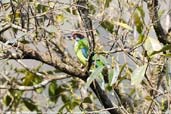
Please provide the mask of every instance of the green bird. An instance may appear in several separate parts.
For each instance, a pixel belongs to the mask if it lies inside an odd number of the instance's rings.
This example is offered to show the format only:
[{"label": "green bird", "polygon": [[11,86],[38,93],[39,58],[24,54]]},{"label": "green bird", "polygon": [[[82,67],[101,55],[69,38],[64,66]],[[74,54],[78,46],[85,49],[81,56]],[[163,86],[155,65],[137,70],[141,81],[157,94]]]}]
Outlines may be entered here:
[{"label": "green bird", "polygon": [[[80,62],[84,65],[87,65],[89,53],[90,53],[88,38],[87,38],[83,35],[79,33],[74,33],[73,32],[72,37],[75,41],[74,48],[75,53]],[[105,66],[105,62],[100,59],[99,56],[100,55],[95,54],[93,57],[93,66],[91,67],[91,71],[92,71],[100,66]],[[103,77],[104,75],[105,82],[108,82],[108,70],[106,68],[108,67],[104,67],[103,71],[102,72]]]},{"label": "green bird", "polygon": [[85,36],[79,33],[74,33],[73,32],[72,37],[75,41],[74,48],[74,52],[75,50],[76,55],[82,64],[85,65],[87,64],[89,53],[89,46],[88,39],[84,37]]}]

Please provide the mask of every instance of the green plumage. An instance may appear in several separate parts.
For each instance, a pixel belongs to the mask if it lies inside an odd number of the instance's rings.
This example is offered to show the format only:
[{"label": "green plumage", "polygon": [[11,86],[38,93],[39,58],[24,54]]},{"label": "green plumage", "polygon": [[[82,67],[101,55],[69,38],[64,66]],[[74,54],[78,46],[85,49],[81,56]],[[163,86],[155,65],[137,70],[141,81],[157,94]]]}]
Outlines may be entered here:
[{"label": "green plumage", "polygon": [[[89,48],[89,44],[88,39],[83,36],[84,35],[78,34],[73,34],[73,37],[75,40],[74,50],[76,55],[79,60],[83,65],[87,65],[89,54],[90,53],[89,50],[90,50]],[[99,69],[98,68],[103,66],[104,68],[102,72],[101,73],[102,76],[105,76],[101,78],[104,78],[106,83],[107,81],[108,83],[108,70],[106,66],[105,67],[106,59],[104,57],[99,55],[95,54],[92,59],[92,63],[91,70],[89,71],[93,72],[97,70],[95,69]]]},{"label": "green plumage", "polygon": [[87,63],[89,51],[89,44],[87,38],[84,38],[79,40],[75,43],[74,50],[78,58],[82,64],[86,65]]}]

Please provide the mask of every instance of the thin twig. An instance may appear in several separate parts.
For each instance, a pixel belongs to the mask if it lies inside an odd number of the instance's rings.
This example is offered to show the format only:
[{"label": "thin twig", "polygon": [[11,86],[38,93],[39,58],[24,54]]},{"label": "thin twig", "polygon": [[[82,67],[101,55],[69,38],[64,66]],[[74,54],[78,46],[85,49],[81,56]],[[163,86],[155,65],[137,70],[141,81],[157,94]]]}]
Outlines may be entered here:
[{"label": "thin twig", "polygon": [[43,80],[41,83],[31,86],[27,86],[15,85],[0,85],[0,89],[9,89],[18,90],[25,91],[29,91],[44,87],[49,83],[55,80],[59,80],[68,78],[72,77],[65,74],[63,75],[54,76],[48,79]]}]

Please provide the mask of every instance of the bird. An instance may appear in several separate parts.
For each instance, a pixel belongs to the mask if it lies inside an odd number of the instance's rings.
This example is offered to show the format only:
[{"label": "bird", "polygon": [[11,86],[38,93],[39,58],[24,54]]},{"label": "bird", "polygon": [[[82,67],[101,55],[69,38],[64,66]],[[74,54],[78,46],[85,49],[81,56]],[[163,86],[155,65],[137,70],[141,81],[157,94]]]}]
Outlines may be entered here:
[{"label": "bird", "polygon": [[[74,50],[76,55],[79,60],[83,65],[87,65],[89,55],[90,51],[90,47],[89,45],[88,38],[86,38],[83,34],[79,33],[72,33],[71,38],[74,39],[75,43],[74,44]],[[91,72],[93,72],[93,70],[101,66],[105,66],[105,62],[101,60],[98,54],[94,54],[94,56],[92,58],[92,64],[93,66],[91,68]],[[103,72],[102,70],[102,74],[105,80],[105,82],[108,82],[108,70],[106,68],[108,67],[104,67]]]},{"label": "bird", "polygon": [[[88,38],[86,38],[83,34],[79,33],[74,33],[73,32],[72,37],[75,41],[74,48],[74,52],[75,50],[76,55],[80,61],[83,65],[86,65],[88,61],[88,57],[90,52]],[[104,62],[102,62],[99,58],[97,54],[94,54],[92,63],[94,64],[96,68],[103,65],[104,67]]]},{"label": "bird", "polygon": [[72,38],[75,40],[74,49],[76,55],[79,60],[83,65],[87,65],[89,53],[90,53],[89,49],[90,51],[89,47],[91,47],[89,45],[88,38],[86,38],[83,34],[79,33],[72,33]]}]

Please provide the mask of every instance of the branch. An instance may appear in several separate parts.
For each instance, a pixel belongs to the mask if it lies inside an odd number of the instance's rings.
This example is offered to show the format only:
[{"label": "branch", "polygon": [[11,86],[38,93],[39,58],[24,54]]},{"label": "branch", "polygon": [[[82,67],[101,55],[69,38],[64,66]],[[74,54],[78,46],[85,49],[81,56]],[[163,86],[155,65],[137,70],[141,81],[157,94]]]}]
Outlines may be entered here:
[{"label": "branch", "polygon": [[159,41],[164,44],[171,43],[171,41],[170,43],[168,39],[167,41],[167,35],[161,25],[160,20],[158,14],[158,0],[144,0],[147,4],[149,10],[149,14],[153,24],[154,29]]},{"label": "branch", "polygon": [[1,34],[11,28],[16,28],[14,29],[20,30],[24,32],[26,32],[26,29],[24,29],[21,27],[17,25],[10,23],[11,24],[7,24],[2,28],[0,30],[0,34]]},{"label": "branch", "polygon": [[[168,33],[165,32],[161,25],[160,20],[158,14],[158,0],[144,0],[147,4],[149,10],[149,14],[153,24],[154,29],[159,41],[165,45],[167,44],[171,44],[171,43],[168,39]],[[150,113],[151,109],[153,109],[153,106],[156,92],[152,91],[152,100],[147,110],[147,114]],[[160,84],[160,77],[157,79],[159,79],[158,81]],[[157,89],[158,91],[158,86]]]},{"label": "branch", "polygon": [[117,106],[113,106],[112,102],[111,101],[106,94],[104,90],[103,91],[97,81],[94,81],[93,84],[92,82],[90,86],[98,98],[106,109],[110,109],[108,111],[112,114],[121,114],[122,113],[119,108],[113,108]]},{"label": "branch", "polygon": [[84,27],[87,32],[86,32],[90,47],[90,54],[88,58],[87,72],[88,71],[89,71],[91,67],[92,63],[92,59],[94,55],[95,44],[95,40],[94,35],[92,29],[93,31],[92,21],[89,17],[89,9],[87,8],[87,4],[88,0],[78,0],[77,3],[77,5],[78,11],[83,22]]},{"label": "branch", "polygon": [[11,28],[11,25],[5,25],[4,27],[0,29],[0,34],[1,34],[7,30]]},{"label": "branch", "polygon": [[44,87],[49,83],[55,80],[59,80],[67,78],[69,78],[69,76],[65,74],[63,75],[58,76],[54,76],[52,77],[54,78],[46,79],[40,83],[32,86],[28,86],[14,85],[0,85],[0,89],[12,89],[16,90],[27,91],[34,90],[39,88]]},{"label": "branch", "polygon": [[[95,44],[94,35],[92,30],[93,30],[92,22],[90,18],[89,17],[89,11],[87,7],[87,4],[88,0],[78,0],[77,3],[77,5],[78,11],[83,22],[83,24],[87,32],[86,32],[88,39],[90,47],[90,54],[88,60],[87,71],[89,71],[91,67],[92,63],[92,59],[94,55]],[[93,81],[95,82],[90,85],[91,88],[94,92],[98,98],[102,103],[105,108],[110,108],[112,109],[108,110],[111,114],[120,114],[119,110],[115,108],[112,107],[114,107],[111,101],[106,94],[105,91],[102,90],[97,81]]]},{"label": "branch", "polygon": [[[16,55],[12,54],[9,50],[7,54],[8,55],[2,56],[1,57],[1,58],[5,58],[3,57],[10,59],[32,59],[37,60],[44,63],[54,67],[59,70],[68,74],[69,75],[76,76],[74,77],[79,77],[81,79],[86,80],[87,77],[85,72],[83,72],[81,68],[77,67],[77,68],[67,64],[62,61],[62,58],[54,54],[52,54],[52,60],[51,57],[48,53],[41,53],[40,51],[36,51],[28,46],[24,44],[20,43],[18,45],[16,44],[13,45],[13,47],[16,47],[22,51],[22,54],[20,55]],[[0,39],[0,41],[5,42],[6,42],[5,39]],[[74,61],[73,62],[74,64]]]}]

